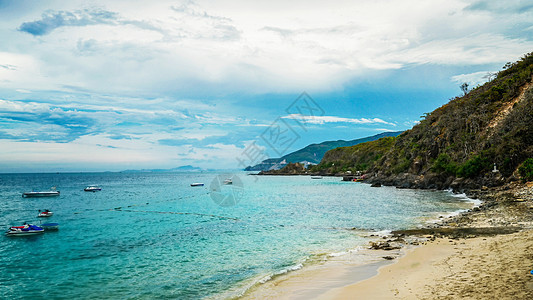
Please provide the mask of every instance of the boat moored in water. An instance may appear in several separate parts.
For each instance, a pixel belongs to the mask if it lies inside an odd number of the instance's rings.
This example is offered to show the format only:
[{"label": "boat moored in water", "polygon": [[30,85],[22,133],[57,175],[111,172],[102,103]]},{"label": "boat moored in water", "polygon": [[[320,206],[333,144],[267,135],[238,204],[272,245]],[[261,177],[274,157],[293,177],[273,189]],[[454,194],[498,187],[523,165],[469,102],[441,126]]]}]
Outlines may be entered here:
[{"label": "boat moored in water", "polygon": [[54,190],[50,191],[40,191],[24,192],[22,195],[22,197],[51,197],[58,196],[60,195],[60,191],[57,191]]},{"label": "boat moored in water", "polygon": [[47,209],[43,211],[38,210],[40,211],[39,212],[38,217],[51,217],[53,214],[53,212],[52,212]]},{"label": "boat moored in water", "polygon": [[95,185],[89,185],[91,186],[88,186],[83,190],[87,192],[92,192],[101,191],[101,188]]},{"label": "boat moored in water", "polygon": [[190,185],[191,187],[195,187],[204,186],[204,183],[191,183]]},{"label": "boat moored in water", "polygon": [[40,227],[41,227],[46,231],[58,230],[59,228],[59,224],[57,223],[44,223],[46,224],[41,224]]},{"label": "boat moored in water", "polygon": [[21,226],[14,226],[10,227],[8,231],[6,233],[7,236],[26,236],[40,234],[44,232],[44,228],[31,224],[25,224]]}]

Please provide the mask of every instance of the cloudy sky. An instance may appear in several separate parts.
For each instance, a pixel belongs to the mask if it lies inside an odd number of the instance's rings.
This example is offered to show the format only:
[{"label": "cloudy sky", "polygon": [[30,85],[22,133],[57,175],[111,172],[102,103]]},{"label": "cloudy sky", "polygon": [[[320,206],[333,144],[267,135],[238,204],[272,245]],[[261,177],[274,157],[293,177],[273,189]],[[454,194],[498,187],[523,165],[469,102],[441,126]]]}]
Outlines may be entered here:
[{"label": "cloudy sky", "polygon": [[487,74],[533,50],[533,2],[517,0],[500,1],[466,0],[238,1],[120,1],[114,0],[70,1],[0,1],[0,172],[67,171],[89,171],[149,168],[170,168],[183,165],[193,165],[208,168],[237,168],[243,164],[254,164],[265,154],[275,157],[313,143],[329,140],[360,138],[382,132],[410,129],[424,112],[429,112],[461,93],[459,85],[465,81],[474,86],[487,80]]}]

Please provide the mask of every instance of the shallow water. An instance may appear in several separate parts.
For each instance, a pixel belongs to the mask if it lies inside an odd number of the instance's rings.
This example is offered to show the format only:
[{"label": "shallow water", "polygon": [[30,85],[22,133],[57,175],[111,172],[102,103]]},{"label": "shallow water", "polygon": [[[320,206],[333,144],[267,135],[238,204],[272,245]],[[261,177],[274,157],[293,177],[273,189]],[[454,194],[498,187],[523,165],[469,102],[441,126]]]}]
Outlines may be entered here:
[{"label": "shallow water", "polygon": [[[306,176],[248,176],[241,172],[234,179],[234,186],[210,185],[217,173],[70,173],[66,174],[0,174],[0,229],[28,222],[39,224],[38,209],[50,209],[55,215],[43,221],[60,223],[60,230],[33,237],[0,237],[0,299],[26,299],[47,297],[56,299],[123,298],[175,298],[180,299],[229,297],[239,295],[249,286],[271,275],[309,263],[316,257],[352,249],[367,242],[362,236],[364,232],[412,228],[442,213],[449,213],[471,206],[466,200],[441,191],[399,190],[390,187],[374,188],[361,183],[341,182],[339,177],[313,180]],[[62,196],[51,198],[21,198],[22,191],[45,190],[56,185]],[[236,196],[237,205],[220,206],[220,195]],[[98,184],[104,189],[97,193],[83,192],[84,186]],[[191,182],[205,182],[205,187],[190,187]]]}]

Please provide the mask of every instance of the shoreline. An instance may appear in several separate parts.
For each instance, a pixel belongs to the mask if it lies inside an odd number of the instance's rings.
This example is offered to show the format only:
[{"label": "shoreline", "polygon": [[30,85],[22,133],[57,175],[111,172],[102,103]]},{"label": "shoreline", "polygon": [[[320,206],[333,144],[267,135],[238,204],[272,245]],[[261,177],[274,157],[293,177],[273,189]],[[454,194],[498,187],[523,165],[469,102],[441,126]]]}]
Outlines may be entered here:
[{"label": "shoreline", "polygon": [[440,238],[427,244],[411,250],[394,264],[380,268],[377,276],[339,288],[332,289],[316,297],[316,299],[468,299],[531,299],[533,295],[533,277],[529,272],[533,266],[533,230],[524,231],[507,235],[497,235],[489,237],[479,237],[457,241],[452,239]]},{"label": "shoreline", "polygon": [[[444,281],[448,287],[461,284],[443,276],[439,277],[435,271],[437,267],[457,256],[462,258],[455,263],[460,267],[474,261],[473,256],[491,255],[494,249],[504,242],[510,245],[509,238],[520,241],[521,253],[530,252],[529,261],[523,260],[528,265],[521,268],[529,268],[518,282],[523,286],[512,291],[514,296],[521,295],[520,290],[529,296],[533,291],[533,277],[529,272],[533,267],[533,243],[527,244],[533,240],[533,183],[522,184],[513,183],[502,187],[473,190],[466,193],[468,198],[482,200],[481,204],[451,217],[443,217],[436,223],[430,223],[420,229],[394,232],[388,241],[400,240],[404,237],[415,238],[418,242],[411,243],[401,240],[402,248],[389,260],[383,259],[379,262],[361,265],[354,265],[348,261],[341,265],[337,262],[328,260],[319,268],[303,269],[276,279],[246,292],[240,299],[388,299],[392,298],[407,299],[420,298],[437,299],[435,292],[427,293],[434,286],[441,286]],[[455,298],[474,297],[465,291],[459,293],[441,294],[441,297]],[[469,273],[469,285],[486,276],[479,277]],[[389,243],[382,243],[381,245],[370,251],[384,251],[384,256],[388,252],[382,246]],[[465,253],[474,246],[477,250],[471,250],[470,256],[458,256],[459,252]],[[404,267],[408,264],[420,266],[417,270]],[[398,285],[398,278],[405,279],[403,287]],[[461,288],[466,291],[476,290],[470,286]],[[528,278],[531,285],[524,288],[524,283]],[[433,279],[432,284],[421,284],[427,281]],[[407,276],[411,273],[424,275]],[[482,288],[484,283],[478,282]]]}]

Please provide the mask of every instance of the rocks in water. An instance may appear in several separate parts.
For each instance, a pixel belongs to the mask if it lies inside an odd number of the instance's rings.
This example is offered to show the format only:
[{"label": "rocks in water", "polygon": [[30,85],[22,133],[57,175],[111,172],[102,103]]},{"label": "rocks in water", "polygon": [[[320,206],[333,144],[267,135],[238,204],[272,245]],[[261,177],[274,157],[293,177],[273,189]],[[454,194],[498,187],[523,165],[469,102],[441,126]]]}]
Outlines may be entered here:
[{"label": "rocks in water", "polygon": [[400,249],[401,247],[396,245],[392,245],[388,242],[384,242],[378,241],[380,242],[370,242],[370,249],[377,250],[384,250],[388,251],[391,250]]},{"label": "rocks in water", "polygon": [[382,258],[386,259],[387,260],[392,260],[396,258],[392,256],[383,256]]},{"label": "rocks in water", "polygon": [[380,182],[374,182],[376,183],[372,183],[371,186],[372,187],[381,187],[382,186]]}]

